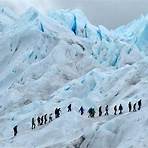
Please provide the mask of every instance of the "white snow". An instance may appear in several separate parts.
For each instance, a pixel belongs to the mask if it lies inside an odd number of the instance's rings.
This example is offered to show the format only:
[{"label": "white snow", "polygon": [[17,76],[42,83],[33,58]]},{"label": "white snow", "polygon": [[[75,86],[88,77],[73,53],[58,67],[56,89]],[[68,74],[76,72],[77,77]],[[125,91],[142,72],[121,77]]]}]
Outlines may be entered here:
[{"label": "white snow", "polygon": [[[148,119],[147,115],[148,109],[148,69],[147,46],[147,16],[144,16],[127,25],[111,31],[100,25],[97,27],[91,25],[81,10],[61,10],[49,12],[47,17],[42,15],[39,11],[34,8],[30,8],[27,12],[19,16],[13,12],[8,8],[0,8],[0,88],[0,147],[7,148],[46,148],[44,147],[53,148],[148,148]],[[46,114],[54,113],[55,107],[60,107],[62,111],[61,117],[46,125],[38,127],[34,130],[31,129],[31,118]],[[128,113],[128,102],[136,103],[139,99],[142,99],[142,110],[135,112]],[[105,104],[109,104],[109,116],[104,117],[104,111],[102,117],[98,117],[98,109],[101,104],[104,110]],[[122,115],[113,116],[113,108],[115,104],[119,105],[120,103],[124,106],[124,111]],[[97,112],[94,119],[88,118],[87,111],[89,107],[94,107]],[[71,28],[73,21],[73,16],[76,16],[77,24],[77,36],[72,32]],[[13,127],[18,124],[18,135],[13,138]],[[81,116],[78,109],[83,106],[86,112]],[[67,112],[67,106],[72,103],[72,112]],[[88,27],[84,30],[85,24]]]}]

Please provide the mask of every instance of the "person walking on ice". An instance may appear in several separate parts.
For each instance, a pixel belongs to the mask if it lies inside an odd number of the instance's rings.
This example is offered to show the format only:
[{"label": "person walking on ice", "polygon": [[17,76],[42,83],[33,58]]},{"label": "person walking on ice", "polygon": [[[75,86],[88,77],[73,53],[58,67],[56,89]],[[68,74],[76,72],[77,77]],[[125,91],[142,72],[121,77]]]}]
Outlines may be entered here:
[{"label": "person walking on ice", "polygon": [[84,108],[81,106],[79,110],[79,111],[81,114],[82,116],[84,113]]},{"label": "person walking on ice", "polygon": [[61,109],[60,108],[56,108],[55,111],[55,118],[56,118],[60,117],[60,113]]},{"label": "person walking on ice", "polygon": [[99,109],[99,116],[103,115],[102,114],[102,106],[100,106]]},{"label": "person walking on ice", "polygon": [[41,118],[40,122],[41,120],[40,125],[43,125],[44,121],[44,116],[41,116]]},{"label": "person walking on ice", "polygon": [[56,107],[55,112],[55,118],[57,118],[57,114],[58,110]]},{"label": "person walking on ice", "polygon": [[106,105],[105,109],[106,113],[105,111],[105,116],[108,115],[109,115],[108,110],[109,110],[108,105]]},{"label": "person walking on ice", "polygon": [[47,122],[47,114],[45,114],[44,117],[44,124],[48,123]]},{"label": "person walking on ice", "polygon": [[133,108],[133,112],[136,112],[136,103],[134,103]]},{"label": "person walking on ice", "polygon": [[52,113],[50,113],[49,116],[49,123],[52,122],[53,118],[52,120]]},{"label": "person walking on ice", "polygon": [[95,109],[93,108],[89,108],[88,112],[89,114],[89,116],[87,116],[93,118],[95,114]]},{"label": "person walking on ice", "polygon": [[119,114],[122,114],[123,108],[121,104],[119,106],[119,112],[120,110]]},{"label": "person walking on ice", "polygon": [[129,111],[130,113],[132,109],[132,105],[130,101],[128,105]]},{"label": "person walking on ice", "polygon": [[117,105],[115,105],[114,108],[114,115],[117,115]]},{"label": "person walking on ice", "polygon": [[35,123],[35,119],[33,117],[32,120],[32,129],[35,129],[36,125]]},{"label": "person walking on ice", "polygon": [[38,116],[37,118],[38,126],[40,126],[40,117]]},{"label": "person walking on ice", "polygon": [[13,128],[14,134],[15,137],[17,134],[17,125]]},{"label": "person walking on ice", "polygon": [[138,110],[140,110],[142,105],[141,101],[142,102],[141,98],[138,102]]},{"label": "person walking on ice", "polygon": [[71,112],[71,103],[68,107],[68,112]]}]

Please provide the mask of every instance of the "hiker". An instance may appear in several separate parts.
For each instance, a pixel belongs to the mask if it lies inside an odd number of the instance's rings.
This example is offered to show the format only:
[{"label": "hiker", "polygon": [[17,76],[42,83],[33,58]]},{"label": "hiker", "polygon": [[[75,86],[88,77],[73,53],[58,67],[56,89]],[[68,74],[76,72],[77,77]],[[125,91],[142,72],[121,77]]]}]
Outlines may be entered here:
[{"label": "hiker", "polygon": [[56,107],[55,112],[55,118],[57,118],[57,114],[58,110]]},{"label": "hiker", "polygon": [[35,123],[35,119],[33,117],[32,120],[32,129],[35,129],[36,125]]},{"label": "hiker", "polygon": [[71,103],[68,107],[68,112],[71,112]]},{"label": "hiker", "polygon": [[82,116],[84,114],[84,110],[82,106],[81,106],[79,110],[79,111],[81,114]]},{"label": "hiker", "polygon": [[105,110],[106,111],[105,116],[110,114],[108,112],[109,108],[108,110],[108,105],[106,105]]},{"label": "hiker", "polygon": [[61,109],[60,108],[56,108],[55,111],[55,118],[57,118],[61,115],[60,114]]},{"label": "hiker", "polygon": [[120,110],[119,114],[122,114],[123,108],[121,104],[119,106],[119,112]]},{"label": "hiker", "polygon": [[141,100],[142,102],[141,98],[138,102],[138,110],[140,110],[142,105]]},{"label": "hiker", "polygon": [[53,119],[52,118],[52,114],[53,113],[49,114],[49,124]]},{"label": "hiker", "polygon": [[48,123],[47,122],[47,114],[45,114],[44,117],[44,124]]},{"label": "hiker", "polygon": [[90,118],[94,117],[95,113],[95,109],[93,108],[89,108],[89,111],[88,109],[89,116],[87,117],[92,117]]},{"label": "hiker", "polygon": [[114,108],[114,115],[117,115],[117,105],[115,105]]},{"label": "hiker", "polygon": [[99,109],[99,116],[103,115],[102,114],[102,106],[100,106]]},{"label": "hiker", "polygon": [[58,108],[58,118],[60,116],[61,108]]},{"label": "hiker", "polygon": [[13,128],[14,132],[14,136],[18,135],[17,134],[17,125]]},{"label": "hiker", "polygon": [[89,108],[88,110],[89,116],[87,117],[91,117],[91,114],[92,110],[91,109],[93,108]]},{"label": "hiker", "polygon": [[133,112],[136,112],[136,102],[133,106]]},{"label": "hiker", "polygon": [[40,124],[40,117],[39,116],[37,117],[38,127]]},{"label": "hiker", "polygon": [[129,111],[130,113],[132,109],[132,105],[130,101],[128,105],[129,109]]},{"label": "hiker", "polygon": [[44,121],[44,116],[41,116],[40,122],[41,120],[40,125],[43,125]]}]

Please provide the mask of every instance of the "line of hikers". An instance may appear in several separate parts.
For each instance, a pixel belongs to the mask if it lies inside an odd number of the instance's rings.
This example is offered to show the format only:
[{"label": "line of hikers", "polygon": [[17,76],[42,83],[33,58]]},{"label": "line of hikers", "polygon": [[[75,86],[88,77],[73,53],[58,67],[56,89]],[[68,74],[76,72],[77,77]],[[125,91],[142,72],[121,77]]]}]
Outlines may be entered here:
[{"label": "line of hikers", "polygon": [[[40,117],[38,115],[37,120],[38,126],[42,125],[47,123],[47,120],[50,124],[51,121],[53,121],[52,112],[51,114],[50,112],[49,117],[47,117],[47,114],[43,115]],[[61,117],[60,116],[61,109],[60,108],[56,108],[55,111],[55,118]],[[35,129],[36,125],[35,122],[35,118],[32,118],[32,129]],[[48,120],[48,119],[49,119],[50,120]]]},{"label": "line of hikers", "polygon": [[[114,107],[114,115],[117,115],[117,111],[119,110],[119,114],[122,114],[123,110],[123,107],[120,103],[119,107],[118,109],[116,104]],[[139,100],[138,103],[135,103],[133,105],[133,112],[136,112],[136,105],[138,104],[138,110],[140,110],[142,105],[142,100]],[[89,115],[88,117],[94,117],[96,112],[94,108],[91,107],[91,109],[90,107],[88,111]],[[109,112],[109,107],[107,104],[105,107],[105,116],[109,115],[108,110]],[[128,104],[129,112],[131,112],[132,110],[132,104],[130,101]],[[102,110],[102,106],[100,106],[99,109],[99,116],[102,116],[103,111]],[[83,107],[81,107],[79,111],[81,112],[81,115],[83,115],[84,111]]]},{"label": "line of hikers", "polygon": [[[50,113],[48,118],[46,113],[44,116],[43,114],[40,118],[38,115],[37,120],[37,125],[40,126],[47,123],[48,121],[49,123],[53,121],[52,113]],[[123,110],[123,105],[122,107],[121,103],[117,109],[117,105],[114,106],[114,115],[117,115],[117,111],[119,110],[119,114],[122,114]],[[142,101],[140,100],[137,102],[139,103],[134,103],[133,105],[133,112],[136,112],[136,105],[138,104],[138,110],[140,110],[142,105]],[[87,116],[92,118],[94,117],[96,112],[94,108],[93,109],[92,107],[88,109],[89,116]],[[55,111],[55,119],[59,117],[60,117],[61,110],[60,108],[56,108]],[[109,107],[107,104],[105,107],[105,116],[109,115]],[[35,129],[36,125],[35,120],[35,118],[32,118],[32,129]],[[129,101],[128,106],[129,112],[131,112],[132,110],[132,103],[130,102]],[[83,115],[84,113],[84,108],[81,106],[79,110],[80,114]],[[102,110],[102,106],[100,106],[99,109],[99,116],[102,116],[103,111]],[[17,134],[17,125],[13,128],[14,132],[14,136],[18,135]],[[72,105],[70,105],[72,104],[68,105],[67,110],[69,112],[73,111],[72,110]]]},{"label": "line of hikers", "polygon": [[[44,115],[40,117],[37,117],[38,126],[42,125],[47,123],[47,114]],[[32,118],[32,129],[35,129],[36,125],[35,122],[35,118]],[[52,120],[52,114],[50,114],[49,117],[49,122],[53,121]]]},{"label": "line of hikers", "polygon": [[[117,111],[119,110],[119,114],[122,114],[123,112],[123,107],[120,103],[119,107],[118,109],[116,104],[114,107],[114,115],[117,115]],[[88,117],[94,117],[96,112],[95,113],[95,109],[91,107],[91,109],[90,107],[88,111],[89,115]],[[108,110],[109,112],[109,107],[107,104],[105,107],[105,116],[109,115]],[[132,104],[130,101],[128,104],[129,112],[131,112],[132,110]],[[140,110],[142,105],[142,103],[140,99],[138,102],[138,110]],[[133,105],[133,112],[136,112],[137,111],[136,108],[137,103],[134,103]],[[100,106],[99,109],[99,116],[102,116],[102,112],[103,114],[102,110],[102,106]]]}]

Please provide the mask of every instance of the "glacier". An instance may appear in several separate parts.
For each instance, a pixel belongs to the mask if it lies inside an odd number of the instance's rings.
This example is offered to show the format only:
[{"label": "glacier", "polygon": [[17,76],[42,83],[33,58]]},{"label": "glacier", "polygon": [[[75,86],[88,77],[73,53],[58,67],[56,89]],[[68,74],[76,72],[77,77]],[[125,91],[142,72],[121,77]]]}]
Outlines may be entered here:
[{"label": "glacier", "polygon": [[[83,12],[77,9],[73,10],[61,10],[49,11],[48,15],[44,15],[38,10],[32,7],[19,16],[10,9],[6,7],[0,7],[0,147],[7,148],[46,148],[83,148],[148,148],[148,119],[147,115],[148,109],[148,57],[147,44],[148,36],[148,16],[142,16],[128,24],[120,27],[114,30],[109,30],[101,25],[95,26],[91,24]],[[62,111],[61,117],[48,124],[38,127],[34,130],[31,129],[31,119],[41,115],[53,113],[56,107],[60,107]],[[128,102],[136,103],[139,99],[142,99],[142,107],[141,111],[128,113]],[[101,104],[103,109],[107,103],[109,106],[109,116],[98,117],[98,109]],[[121,103],[124,108],[123,114],[117,116],[113,115],[113,108],[115,104],[119,105]],[[94,119],[88,118],[87,111],[89,107],[94,107],[97,112]],[[13,127],[18,124],[18,135],[13,138]],[[82,117],[79,112],[80,106],[84,107],[85,111]],[[67,112],[67,106],[72,103],[72,112]]]}]

